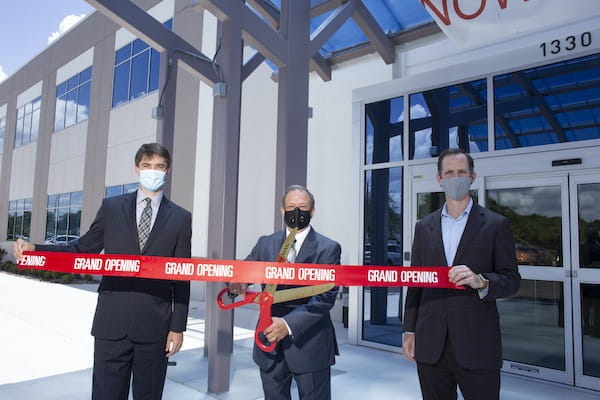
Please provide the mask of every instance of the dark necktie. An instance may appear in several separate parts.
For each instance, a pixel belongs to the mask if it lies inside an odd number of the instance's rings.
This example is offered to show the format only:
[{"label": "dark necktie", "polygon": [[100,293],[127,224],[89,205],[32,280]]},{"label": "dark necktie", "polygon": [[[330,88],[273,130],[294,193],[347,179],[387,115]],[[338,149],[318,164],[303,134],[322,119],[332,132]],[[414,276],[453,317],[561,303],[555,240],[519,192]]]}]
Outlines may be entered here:
[{"label": "dark necktie", "polygon": [[152,211],[151,202],[150,198],[143,199],[146,203],[142,212],[138,226],[138,234],[139,240],[140,250],[143,250],[150,234],[151,228]]}]

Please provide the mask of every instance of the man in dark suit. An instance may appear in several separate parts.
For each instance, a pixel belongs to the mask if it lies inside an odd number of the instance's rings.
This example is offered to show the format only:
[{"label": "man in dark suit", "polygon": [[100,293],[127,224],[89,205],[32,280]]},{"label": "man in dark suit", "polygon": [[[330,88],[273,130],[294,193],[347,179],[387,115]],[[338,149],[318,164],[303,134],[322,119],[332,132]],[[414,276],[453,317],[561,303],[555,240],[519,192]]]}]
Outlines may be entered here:
[{"label": "man in dark suit", "polygon": [[[334,288],[322,294],[273,305],[272,309],[273,323],[263,333],[268,342],[277,344],[273,352],[264,352],[254,345],[253,360],[259,365],[265,400],[291,400],[291,387],[292,377],[297,382],[300,400],[326,400],[331,399],[330,368],[335,362],[335,356],[338,352],[334,329],[329,312],[334,304],[338,287]],[[246,260],[259,261],[276,261],[283,243],[292,228],[298,228],[294,243],[288,255],[288,261],[299,263],[324,264],[340,264],[341,247],[338,243],[316,232],[308,223],[315,212],[313,195],[303,186],[294,185],[289,187],[283,197],[281,211],[288,229],[259,239]],[[232,284],[228,287],[233,294],[245,293],[247,285]],[[287,285],[278,285],[278,290],[295,287]]]},{"label": "man in dark suit", "polygon": [[411,266],[435,266],[450,265],[449,278],[452,283],[464,286],[466,290],[413,288],[408,288],[403,329],[403,353],[411,362],[416,360],[423,399],[457,399],[457,384],[466,400],[498,399],[500,387],[501,349],[501,337],[496,299],[514,294],[520,286],[520,276],[517,268],[514,239],[507,219],[474,203],[467,191],[476,177],[472,156],[459,149],[447,149],[439,155],[437,180],[444,190],[446,202],[442,208],[422,219],[415,226]]},{"label": "man in dark suit", "polygon": [[[98,301],[91,334],[95,337],[92,399],[97,400],[127,400],[131,377],[133,372],[133,394],[135,399],[161,399],[165,379],[168,357],[176,353],[181,347],[186,326],[190,291],[189,281],[177,281],[105,276],[100,283]],[[88,232],[81,236],[77,242],[65,246],[47,245],[34,245],[20,240],[15,243],[14,255],[18,260],[26,250],[98,253],[103,250],[108,254],[135,254],[155,256],[191,257],[191,214],[167,199],[162,192],[165,175],[169,172],[171,160],[168,150],[158,143],[143,144],[135,155],[135,170],[140,179],[140,185],[137,192],[104,199],[100,209]]]}]

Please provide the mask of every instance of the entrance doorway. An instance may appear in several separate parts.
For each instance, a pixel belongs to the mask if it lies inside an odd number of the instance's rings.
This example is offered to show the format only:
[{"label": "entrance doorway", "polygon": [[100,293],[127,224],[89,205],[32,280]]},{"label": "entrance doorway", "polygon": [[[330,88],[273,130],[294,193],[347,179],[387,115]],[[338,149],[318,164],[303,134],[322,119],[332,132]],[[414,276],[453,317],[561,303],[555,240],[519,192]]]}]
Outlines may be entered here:
[{"label": "entrance doorway", "polygon": [[[594,389],[600,391],[600,171],[535,174],[505,177],[485,176],[480,171],[471,195],[481,196],[480,203],[510,219],[516,243],[515,250],[522,279],[520,290],[513,297],[499,300],[503,346],[503,371]],[[413,187],[413,222],[443,205],[443,195],[433,182],[422,182]]]}]

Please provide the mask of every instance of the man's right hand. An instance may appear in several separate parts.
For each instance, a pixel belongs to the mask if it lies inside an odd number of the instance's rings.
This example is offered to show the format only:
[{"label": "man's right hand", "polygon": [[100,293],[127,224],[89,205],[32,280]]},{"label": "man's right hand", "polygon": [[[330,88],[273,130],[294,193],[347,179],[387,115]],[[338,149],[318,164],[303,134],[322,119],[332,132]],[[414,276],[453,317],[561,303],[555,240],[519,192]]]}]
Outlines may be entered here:
[{"label": "man's right hand", "polygon": [[409,360],[415,362],[415,337],[414,333],[404,333],[403,335],[402,350],[404,356]]},{"label": "man's right hand", "polygon": [[17,240],[14,245],[13,250],[13,254],[16,260],[20,260],[23,256],[23,252],[26,251],[35,251],[35,245],[32,244],[21,239],[17,239]]},{"label": "man's right hand", "polygon": [[248,288],[248,284],[242,283],[229,283],[228,288],[230,293],[236,295],[245,295],[246,292]]}]

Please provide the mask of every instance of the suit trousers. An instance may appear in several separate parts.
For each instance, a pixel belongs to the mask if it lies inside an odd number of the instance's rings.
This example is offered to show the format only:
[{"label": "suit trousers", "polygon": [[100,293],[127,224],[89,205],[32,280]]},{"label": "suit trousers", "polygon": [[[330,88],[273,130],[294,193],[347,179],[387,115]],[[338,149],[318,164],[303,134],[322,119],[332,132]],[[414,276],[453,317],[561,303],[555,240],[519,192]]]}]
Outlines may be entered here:
[{"label": "suit trousers", "polygon": [[165,355],[165,342],[153,343],[139,343],[131,341],[128,337],[118,340],[105,340],[96,338],[94,346],[94,360],[92,394],[92,400],[127,400],[129,393],[131,378],[133,372],[133,380],[132,385],[134,400],[161,400],[166,373],[168,359]]},{"label": "suit trousers", "polygon": [[417,362],[417,368],[423,400],[457,400],[457,384],[465,400],[498,400],[500,388],[500,370],[473,370],[462,368],[457,362],[447,333],[444,349],[440,360],[435,364],[429,364]]},{"label": "suit trousers", "polygon": [[283,357],[279,354],[278,359],[274,364],[272,368],[267,371],[260,369],[261,379],[265,396],[265,400],[291,400],[291,389],[292,377],[296,382],[300,400],[331,400],[330,367],[317,371],[300,374],[293,373],[289,368]]}]

